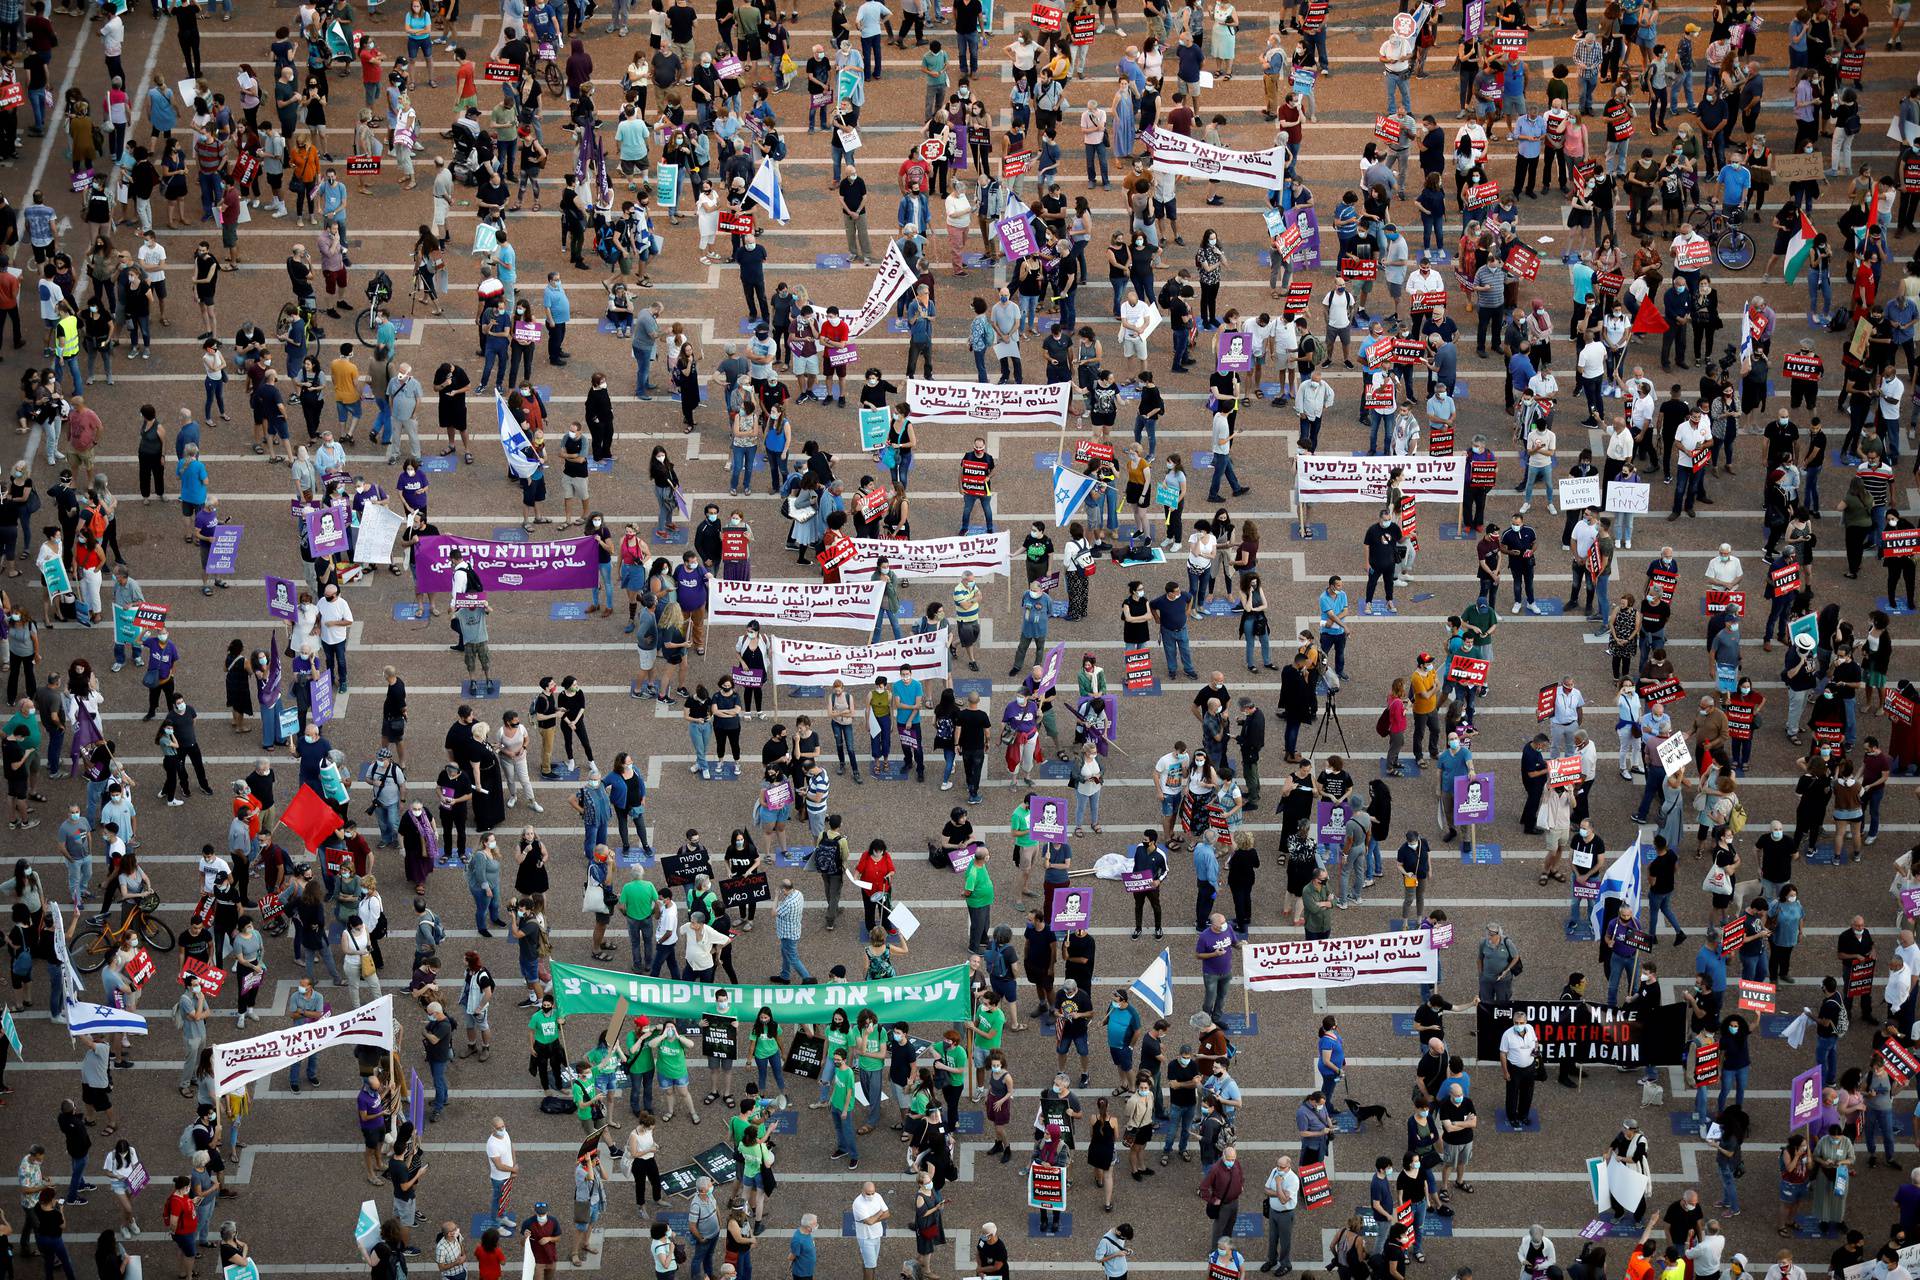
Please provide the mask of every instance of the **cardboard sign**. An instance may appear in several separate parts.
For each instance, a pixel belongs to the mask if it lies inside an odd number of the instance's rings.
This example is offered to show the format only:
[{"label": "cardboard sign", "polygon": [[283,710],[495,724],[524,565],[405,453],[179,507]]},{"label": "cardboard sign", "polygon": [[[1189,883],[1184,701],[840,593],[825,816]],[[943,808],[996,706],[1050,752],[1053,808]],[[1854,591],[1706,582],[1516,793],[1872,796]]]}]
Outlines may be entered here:
[{"label": "cardboard sign", "polygon": [[888,491],[883,488],[877,487],[859,493],[857,499],[857,510],[861,519],[868,521],[876,520],[888,507],[890,500]]},{"label": "cardboard sign", "polygon": [[930,163],[936,163],[946,158],[946,142],[941,139],[929,139],[918,144],[917,153],[920,158]]},{"label": "cardboard sign", "polygon": [[1908,558],[1920,553],[1920,528],[1894,528],[1882,530],[1881,539],[1881,554],[1886,558]]},{"label": "cardboard sign", "polygon": [[1742,591],[1722,591],[1710,590],[1705,593],[1704,604],[1706,614],[1729,613],[1744,617],[1746,612],[1746,593]]},{"label": "cardboard sign", "polygon": [[[1723,957],[1731,957],[1753,937],[1748,915],[1744,912],[1726,921],[1721,927],[1720,951]],[[1773,993],[1770,989],[1764,994],[1770,999]]]},{"label": "cardboard sign", "polygon": [[737,1021],[733,1017],[708,1014],[701,1018],[701,1035],[703,1052],[711,1058],[730,1059],[737,1055]]},{"label": "cardboard sign", "polygon": [[1074,17],[1071,23],[1071,43],[1077,46],[1090,45],[1094,41],[1096,33],[1096,17],[1092,14],[1081,14]]},{"label": "cardboard sign", "polygon": [[719,216],[719,228],[722,232],[735,235],[749,235],[755,232],[754,216],[750,213],[740,212],[721,212]]},{"label": "cardboard sign", "polygon": [[1738,1005],[1740,1009],[1763,1013],[1774,1012],[1777,987],[1774,983],[1740,978],[1738,988]]},{"label": "cardboard sign", "polygon": [[519,66],[513,62],[501,60],[491,60],[485,65],[484,78],[492,82],[511,82],[519,77]]},{"label": "cardboard sign", "polygon": [[1866,959],[1848,959],[1843,962],[1845,974],[1845,993],[1848,998],[1870,997],[1872,994],[1876,964],[1870,957]]},{"label": "cardboard sign", "polygon": [[1529,33],[1525,30],[1503,29],[1494,31],[1492,39],[1494,47],[1501,52],[1509,54],[1524,53],[1527,48]]},{"label": "cardboard sign", "polygon": [[711,875],[711,865],[707,852],[703,849],[698,851],[678,852],[660,857],[660,864],[668,884],[676,887],[692,884],[699,875]]},{"label": "cardboard sign", "polygon": [[1453,427],[1449,424],[1443,425],[1436,424],[1429,429],[1428,451],[1431,456],[1451,456],[1453,452],[1455,435]]},{"label": "cardboard sign", "polygon": [[1343,279],[1373,280],[1378,278],[1380,263],[1377,259],[1349,256],[1343,256],[1339,261],[1338,272]]},{"label": "cardboard sign", "polygon": [[1452,655],[1447,674],[1447,680],[1470,688],[1483,689],[1487,687],[1487,680],[1491,660],[1471,657],[1466,655]]},{"label": "cardboard sign", "polygon": [[859,355],[856,344],[850,342],[842,346],[828,346],[827,353],[829,366],[835,369],[844,369],[858,361]]},{"label": "cardboard sign", "polygon": [[1497,201],[1500,191],[1499,184],[1494,181],[1486,181],[1465,187],[1465,207],[1469,210],[1474,210],[1492,205]]},{"label": "cardboard sign", "polygon": [[1304,1208],[1311,1209],[1323,1208],[1333,1201],[1334,1196],[1324,1161],[1298,1167],[1300,1201]]},{"label": "cardboard sign", "polygon": [[1154,683],[1152,650],[1144,648],[1126,650],[1123,655],[1126,688],[1130,690],[1150,689]]},{"label": "cardboard sign", "polygon": [[1056,1211],[1063,1211],[1066,1203],[1065,1192],[1065,1171],[1063,1166],[1035,1163],[1030,1165],[1028,1183],[1028,1203],[1031,1208]]},{"label": "cardboard sign", "polygon": [[24,87],[16,81],[9,80],[0,84],[0,110],[10,110],[19,108],[25,101]]},{"label": "cardboard sign", "polygon": [[1659,705],[1674,701],[1684,696],[1684,688],[1676,677],[1666,677],[1655,680],[1642,680],[1639,691],[1643,700],[1648,704]]},{"label": "cardboard sign", "polygon": [[1405,130],[1398,117],[1383,115],[1376,115],[1373,130],[1373,136],[1383,142],[1391,144],[1399,140]]},{"label": "cardboard sign", "polygon": [[1798,353],[1792,353],[1785,356],[1782,365],[1788,378],[1800,381],[1819,381],[1823,370],[1823,361],[1817,356]]},{"label": "cardboard sign", "polygon": [[346,164],[347,173],[355,173],[376,174],[381,172],[383,157],[379,155],[357,155],[348,157]]},{"label": "cardboard sign", "polygon": [[824,1068],[825,1054],[825,1043],[822,1037],[804,1032],[797,1032],[787,1050],[783,1065],[786,1073],[812,1080],[820,1080]]},{"label": "cardboard sign", "polygon": [[1030,151],[1023,151],[1005,156],[1002,161],[1002,179],[1010,179],[1025,175],[1029,170],[1035,154]]},{"label": "cardboard sign", "polygon": [[1697,1086],[1712,1085],[1719,1081],[1721,1070],[1721,1055],[1718,1040],[1709,1040],[1695,1046],[1694,1069],[1694,1082]]},{"label": "cardboard sign", "polygon": [[746,561],[749,557],[749,536],[745,530],[723,530],[721,534],[722,559],[732,561]]},{"label": "cardboard sign", "polygon": [[1289,285],[1283,307],[1285,317],[1290,319],[1305,314],[1310,304],[1312,285],[1305,283],[1294,283]]},{"label": "cardboard sign", "polygon": [[737,79],[742,75],[744,68],[742,61],[739,57],[730,54],[724,55],[717,59],[714,65],[715,72],[721,79]]},{"label": "cardboard sign", "polygon": [[202,991],[210,1001],[217,998],[223,988],[226,977],[226,971],[208,965],[201,961],[188,957],[183,957],[181,962],[182,966],[179,977],[183,986],[190,977],[198,980]]},{"label": "cardboard sign", "polygon": [[1691,750],[1684,733],[1676,731],[1660,741],[1656,747],[1657,757],[1663,768],[1669,775],[1688,767],[1692,760]]},{"label": "cardboard sign", "polygon": [[960,467],[962,493],[978,497],[990,496],[990,485],[991,467],[985,460],[963,458]]},{"label": "cardboard sign", "polygon": [[145,947],[140,947],[125,967],[126,975],[136,988],[142,988],[155,975],[156,967],[151,955]]},{"label": "cardboard sign", "polygon": [[1562,507],[1572,511],[1601,506],[1601,480],[1599,476],[1594,476],[1564,477],[1558,480],[1558,492]]},{"label": "cardboard sign", "polygon": [[1540,260],[1537,254],[1527,246],[1515,243],[1509,250],[1506,256],[1506,265],[1509,270],[1529,280],[1533,280],[1538,276]]},{"label": "cardboard sign", "polygon": [[1577,785],[1581,780],[1581,758],[1577,756],[1557,757],[1548,760],[1548,785],[1559,788]]},{"label": "cardboard sign", "polygon": [[1059,31],[1063,17],[1063,12],[1060,8],[1043,4],[1034,4],[1031,8],[1029,16],[1030,23],[1038,29],[1054,32]]},{"label": "cardboard sign", "polygon": [[791,782],[785,780],[772,783],[762,789],[761,806],[770,811],[778,811],[790,809],[795,799]]},{"label": "cardboard sign", "polygon": [[753,872],[721,880],[720,887],[726,907],[743,910],[747,905],[765,903],[772,899],[767,875],[763,872]]},{"label": "cardboard sign", "polygon": [[1624,273],[1615,270],[1596,273],[1594,281],[1594,286],[1597,293],[1604,297],[1611,297],[1619,293],[1625,284]]},{"label": "cardboard sign", "polygon": [[1879,1052],[1897,1088],[1903,1088],[1916,1074],[1920,1074],[1920,1059],[1896,1039],[1887,1038],[1880,1043]]},{"label": "cardboard sign", "polygon": [[1705,268],[1711,262],[1712,250],[1711,245],[1703,237],[1697,236],[1682,239],[1675,247],[1675,265],[1679,271],[1697,271]]},{"label": "cardboard sign", "polygon": [[1676,588],[1678,575],[1676,569],[1658,565],[1653,565],[1648,568],[1648,582],[1658,590],[1662,602],[1671,602]]},{"label": "cardboard sign", "polygon": [[1539,690],[1536,697],[1536,722],[1545,722],[1552,714],[1554,709],[1556,684],[1548,684]]},{"label": "cardboard sign", "polygon": [[1769,572],[1769,582],[1775,596],[1783,596],[1799,590],[1802,578],[1800,565],[1797,560],[1772,568]]},{"label": "cardboard sign", "polygon": [[1887,691],[1885,708],[1890,720],[1903,726],[1911,725],[1916,707],[1915,700],[1903,694],[1891,690]]}]

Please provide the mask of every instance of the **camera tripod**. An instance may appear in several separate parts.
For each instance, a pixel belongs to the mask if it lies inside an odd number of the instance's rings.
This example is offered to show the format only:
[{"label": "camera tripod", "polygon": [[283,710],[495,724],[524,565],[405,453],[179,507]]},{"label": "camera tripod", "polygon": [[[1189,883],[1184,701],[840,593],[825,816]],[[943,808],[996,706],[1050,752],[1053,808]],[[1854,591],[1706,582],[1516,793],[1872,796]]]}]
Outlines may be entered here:
[{"label": "camera tripod", "polygon": [[1323,699],[1321,711],[1307,754],[1310,758],[1318,756],[1322,742],[1327,738],[1330,725],[1344,753],[1351,755],[1351,749],[1348,744],[1340,718],[1337,702],[1338,689],[1327,692]]}]

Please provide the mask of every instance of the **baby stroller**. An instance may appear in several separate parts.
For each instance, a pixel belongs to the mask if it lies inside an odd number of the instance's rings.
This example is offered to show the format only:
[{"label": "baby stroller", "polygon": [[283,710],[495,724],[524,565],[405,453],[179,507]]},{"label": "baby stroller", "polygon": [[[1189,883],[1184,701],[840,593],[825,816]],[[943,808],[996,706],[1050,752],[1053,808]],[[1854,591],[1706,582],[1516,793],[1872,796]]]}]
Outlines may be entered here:
[{"label": "baby stroller", "polygon": [[455,120],[452,129],[453,155],[451,165],[455,180],[467,186],[476,186],[479,173],[493,159],[494,145],[492,138],[480,125],[477,120],[469,116]]}]

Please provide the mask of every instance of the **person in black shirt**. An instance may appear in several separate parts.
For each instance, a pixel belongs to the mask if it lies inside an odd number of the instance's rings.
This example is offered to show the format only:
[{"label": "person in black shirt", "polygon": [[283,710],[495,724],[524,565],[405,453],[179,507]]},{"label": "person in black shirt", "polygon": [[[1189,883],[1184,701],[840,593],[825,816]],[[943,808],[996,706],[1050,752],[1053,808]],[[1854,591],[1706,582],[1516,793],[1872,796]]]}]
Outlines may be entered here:
[{"label": "person in black shirt", "polygon": [[[1850,963],[1871,962],[1875,959],[1875,941],[1862,915],[1854,915],[1847,930],[1843,931],[1837,941],[1837,953],[1843,973]],[[1879,1020],[1872,1011],[1873,997],[1870,993],[1858,997],[1858,1019],[1869,1024],[1877,1024]],[[1853,997],[1842,997],[1849,1009],[1853,1006]]]},{"label": "person in black shirt", "polygon": [[1201,1064],[1193,1055],[1191,1044],[1182,1044],[1176,1057],[1166,1063],[1167,1101],[1170,1117],[1160,1159],[1161,1166],[1167,1166],[1177,1138],[1180,1158],[1189,1162],[1188,1145],[1197,1103],[1197,1081],[1201,1074]]},{"label": "person in black shirt", "polygon": [[1662,913],[1675,930],[1673,946],[1680,946],[1688,937],[1671,908],[1670,899],[1674,889],[1678,866],[1678,858],[1675,851],[1667,846],[1663,836],[1655,836],[1656,855],[1648,866],[1649,917],[1648,942],[1657,942],[1657,931]]},{"label": "person in black shirt", "polygon": [[[1008,1248],[998,1235],[994,1223],[985,1223],[981,1229],[981,1233],[976,1242],[976,1265],[979,1274],[984,1277],[995,1277],[999,1280],[1010,1280],[1011,1274],[1008,1265]],[[973,0],[973,7],[977,16],[980,7],[977,0]]]},{"label": "person in black shirt", "polygon": [[980,696],[974,692],[968,696],[966,705],[957,712],[955,719],[957,748],[961,756],[967,788],[969,804],[981,803],[980,790],[988,736],[992,729],[992,720],[988,713],[980,708]]}]

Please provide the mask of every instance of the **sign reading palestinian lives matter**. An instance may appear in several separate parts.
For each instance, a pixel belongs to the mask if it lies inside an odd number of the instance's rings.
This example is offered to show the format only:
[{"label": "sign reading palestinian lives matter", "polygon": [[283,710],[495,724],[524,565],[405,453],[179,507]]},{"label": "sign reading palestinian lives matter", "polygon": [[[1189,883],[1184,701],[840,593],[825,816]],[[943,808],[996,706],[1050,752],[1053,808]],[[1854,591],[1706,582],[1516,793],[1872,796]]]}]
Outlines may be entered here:
[{"label": "sign reading palestinian lives matter", "polygon": [[890,568],[902,578],[958,578],[968,570],[981,577],[1004,575],[1010,571],[1011,532],[1003,529],[991,533],[909,541],[852,538],[853,556],[841,566],[844,575],[855,576],[871,573],[881,555],[888,559]]},{"label": "sign reading palestinian lives matter", "polygon": [[777,1023],[826,1023],[835,1009],[846,1010],[850,1016],[871,1007],[882,1022],[967,1022],[973,1017],[969,967],[960,965],[878,980],[804,985],[694,983],[557,962],[552,965],[555,999],[562,1015],[610,1016],[624,998],[628,1014],[662,1018],[696,1018],[719,1012],[716,993],[727,990],[734,1009],[770,1008]]},{"label": "sign reading palestinian lives matter", "polygon": [[890,244],[865,300],[859,310],[842,317],[848,322],[850,337],[858,338],[889,314],[897,302],[913,285],[917,277],[905,260],[897,244]]},{"label": "sign reading palestinian lives matter", "polygon": [[946,382],[915,379],[908,382],[908,412],[921,425],[953,425],[983,423],[1001,426],[1064,426],[1073,385],[1067,382],[1035,385],[1004,385],[968,382]]},{"label": "sign reading palestinian lives matter", "polygon": [[239,1091],[248,1083],[287,1068],[332,1045],[343,1044],[391,1049],[395,1046],[392,995],[332,1017],[279,1029],[250,1039],[213,1046],[213,1076],[216,1093],[222,1095]]},{"label": "sign reading palestinian lives matter", "polygon": [[885,583],[876,579],[842,584],[795,581],[734,581],[716,580],[711,583],[709,622],[714,625],[781,624],[853,630],[871,635],[881,607]]},{"label": "sign reading palestinian lives matter", "polygon": [[1242,945],[1243,979],[1252,991],[1270,991],[1408,983],[1438,983],[1438,954],[1429,931],[1421,930],[1307,940],[1249,943]]},{"label": "sign reading palestinian lives matter", "polygon": [[1190,177],[1212,179],[1276,191],[1284,187],[1286,179],[1285,148],[1277,147],[1256,151],[1236,151],[1218,147],[1171,131],[1147,130],[1140,138],[1152,148],[1152,169]]},{"label": "sign reading palestinian lives matter", "polygon": [[1296,457],[1296,484],[1300,502],[1382,502],[1386,497],[1389,482],[1398,471],[1400,492],[1409,498],[1457,501],[1464,495],[1467,459],[1457,456],[1405,456],[1349,457],[1301,454]]},{"label": "sign reading palestinian lives matter", "polygon": [[916,680],[947,680],[949,671],[948,628],[912,635],[899,640],[863,645],[835,645],[775,636],[770,670],[774,683],[795,686],[826,684],[837,678],[851,683],[870,684],[877,674],[894,679],[903,665],[910,668]]},{"label": "sign reading palestinian lives matter", "polygon": [[1687,1006],[1675,1002],[1648,1010],[1635,1007],[1612,1008],[1584,1001],[1531,1001],[1479,1005],[1477,1056],[1482,1061],[1498,1059],[1500,1038],[1513,1024],[1516,1011],[1525,1011],[1538,1037],[1541,1057],[1550,1062],[1610,1064],[1619,1066],[1676,1065],[1684,1061],[1687,1041]]},{"label": "sign reading palestinian lives matter", "polygon": [[465,552],[467,566],[476,573],[485,591],[590,590],[598,581],[598,553],[594,539],[585,538],[526,543],[504,543],[437,535],[419,541],[414,568],[416,590],[423,592],[449,592],[452,588],[452,549],[458,547]]}]

